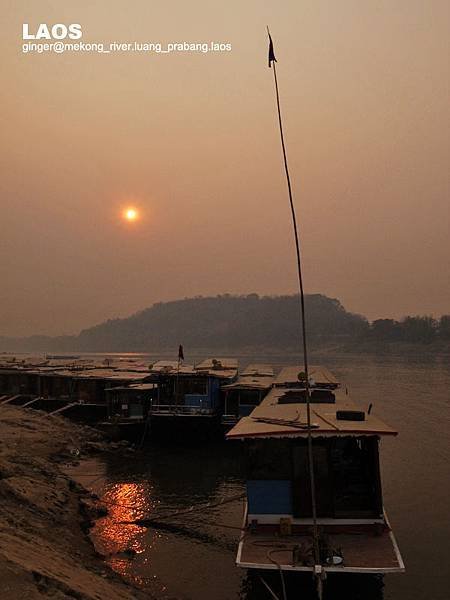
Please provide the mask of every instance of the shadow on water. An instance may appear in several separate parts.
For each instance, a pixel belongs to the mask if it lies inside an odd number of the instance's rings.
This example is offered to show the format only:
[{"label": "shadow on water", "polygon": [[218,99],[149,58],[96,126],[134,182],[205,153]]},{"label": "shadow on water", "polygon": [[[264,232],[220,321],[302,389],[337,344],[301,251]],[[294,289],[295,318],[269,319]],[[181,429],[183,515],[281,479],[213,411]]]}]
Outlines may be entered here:
[{"label": "shadow on water", "polygon": [[240,443],[235,443],[222,441],[205,443],[188,443],[184,440],[179,439],[163,443],[149,443],[143,448],[135,453],[126,463],[126,467],[116,458],[111,462],[106,462],[106,474],[110,481],[114,480],[118,472],[122,471],[121,467],[125,468],[128,475],[142,481],[150,482],[159,498],[168,501],[172,500],[177,504],[177,498],[184,498],[188,496],[194,498],[202,497],[206,499],[212,497],[217,492],[217,488],[224,484],[243,483],[242,447]]}]

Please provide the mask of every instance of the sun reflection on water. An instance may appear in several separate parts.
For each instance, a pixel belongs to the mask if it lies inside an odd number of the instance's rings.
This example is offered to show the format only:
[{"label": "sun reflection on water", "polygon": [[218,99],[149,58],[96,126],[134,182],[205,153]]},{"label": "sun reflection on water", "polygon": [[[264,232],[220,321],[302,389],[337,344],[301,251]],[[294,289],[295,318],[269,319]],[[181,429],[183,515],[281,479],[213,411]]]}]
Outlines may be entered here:
[{"label": "sun reflection on water", "polygon": [[[152,489],[148,483],[135,483],[124,482],[112,484],[102,496],[101,500],[106,506],[108,510],[108,515],[98,520],[92,532],[93,539],[97,550],[106,557],[107,562],[115,571],[134,584],[144,586],[149,583],[146,579],[137,575],[133,566],[133,561],[139,555],[150,552],[160,536],[155,530],[150,531],[145,528],[130,522],[150,516],[158,505],[157,501],[152,500]],[[148,558],[142,557],[144,563],[148,562]]]}]

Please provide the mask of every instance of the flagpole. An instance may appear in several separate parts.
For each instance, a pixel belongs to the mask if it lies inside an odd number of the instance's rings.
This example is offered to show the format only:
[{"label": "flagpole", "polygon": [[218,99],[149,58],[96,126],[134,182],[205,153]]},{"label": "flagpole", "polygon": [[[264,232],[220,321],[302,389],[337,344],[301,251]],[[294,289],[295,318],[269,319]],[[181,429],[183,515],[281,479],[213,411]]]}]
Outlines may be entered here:
[{"label": "flagpole", "polygon": [[177,368],[176,382],[176,386],[175,403],[178,411],[179,397],[179,376],[181,357],[181,346],[180,344],[178,351]]},{"label": "flagpole", "polygon": [[184,352],[183,347],[180,343],[178,353],[177,369],[176,386],[176,404],[178,407],[179,399],[179,375],[181,362],[184,361]]},{"label": "flagpole", "polygon": [[176,390],[175,403],[178,411],[179,397],[179,381],[180,361],[180,357],[178,357],[177,367],[176,386]]},{"label": "flagpole", "polygon": [[308,459],[310,479],[312,511],[313,529],[313,544],[315,565],[320,565],[320,555],[318,539],[317,514],[315,486],[315,478],[311,429],[310,388],[308,362],[305,307],[303,279],[301,260],[301,252],[296,213],[294,204],[285,143],[282,120],[279,91],[276,70],[276,60],[273,49],[273,45],[269,30],[267,27],[269,38],[269,67],[273,68],[277,107],[278,119],[284,165],[285,172],[287,183],[291,215],[294,233],[300,301],[301,313],[301,325],[305,382],[307,417],[307,431]]}]

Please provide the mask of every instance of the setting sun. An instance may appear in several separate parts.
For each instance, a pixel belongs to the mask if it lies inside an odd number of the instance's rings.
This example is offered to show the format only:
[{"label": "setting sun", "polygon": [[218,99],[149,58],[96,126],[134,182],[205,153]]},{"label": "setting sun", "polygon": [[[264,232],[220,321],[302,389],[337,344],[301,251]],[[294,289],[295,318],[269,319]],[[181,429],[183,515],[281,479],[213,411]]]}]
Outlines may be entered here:
[{"label": "setting sun", "polygon": [[125,209],[123,214],[124,218],[128,221],[133,221],[137,220],[138,216],[139,216],[137,210],[134,208],[128,208],[126,209]]}]

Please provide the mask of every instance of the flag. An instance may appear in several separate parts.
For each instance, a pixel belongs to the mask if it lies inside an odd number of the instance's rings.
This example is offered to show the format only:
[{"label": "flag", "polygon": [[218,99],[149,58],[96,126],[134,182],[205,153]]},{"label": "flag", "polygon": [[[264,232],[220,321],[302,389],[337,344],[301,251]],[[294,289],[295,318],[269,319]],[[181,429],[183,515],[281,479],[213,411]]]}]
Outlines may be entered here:
[{"label": "flag", "polygon": [[272,65],[272,62],[277,62],[276,58],[275,57],[272,39],[270,34],[268,30],[269,42],[268,62],[269,69]]},{"label": "flag", "polygon": [[178,360],[180,361],[184,361],[184,357],[183,346],[181,345],[179,345],[178,356]]}]

